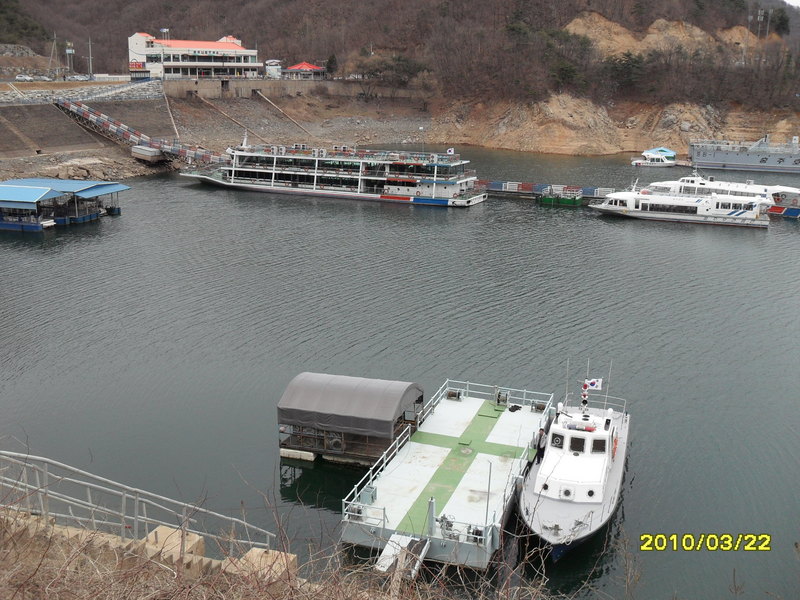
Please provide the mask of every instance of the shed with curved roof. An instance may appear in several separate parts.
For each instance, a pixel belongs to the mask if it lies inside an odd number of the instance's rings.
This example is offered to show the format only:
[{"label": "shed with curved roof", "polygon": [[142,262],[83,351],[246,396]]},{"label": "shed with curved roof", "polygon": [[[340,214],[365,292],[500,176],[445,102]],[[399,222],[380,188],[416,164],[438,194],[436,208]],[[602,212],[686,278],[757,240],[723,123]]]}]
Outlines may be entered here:
[{"label": "shed with curved roof", "polygon": [[308,372],[299,373],[289,384],[278,403],[278,423],[357,435],[374,436],[392,439],[395,424],[406,411],[414,411],[415,404],[422,404],[423,391],[420,385],[415,383]]}]

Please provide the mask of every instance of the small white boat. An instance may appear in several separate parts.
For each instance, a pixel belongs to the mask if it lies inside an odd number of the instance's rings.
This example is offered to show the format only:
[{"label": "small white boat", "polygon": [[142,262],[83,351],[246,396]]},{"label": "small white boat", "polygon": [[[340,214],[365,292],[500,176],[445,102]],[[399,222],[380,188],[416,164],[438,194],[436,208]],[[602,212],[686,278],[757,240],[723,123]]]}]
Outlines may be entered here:
[{"label": "small white boat", "polygon": [[641,158],[632,159],[631,166],[648,167],[671,167],[676,165],[676,153],[666,148],[656,148],[644,151],[641,155]]},{"label": "small white boat", "polygon": [[558,403],[556,415],[545,432],[547,444],[540,464],[533,463],[524,480],[519,499],[520,515],[530,531],[551,547],[550,559],[557,561],[569,550],[593,534],[607,523],[615,511],[620,499],[629,434],[630,421],[625,400],[597,393],[602,387],[602,379],[587,379],[583,384],[578,405],[570,405],[571,394],[567,393],[564,403]]}]

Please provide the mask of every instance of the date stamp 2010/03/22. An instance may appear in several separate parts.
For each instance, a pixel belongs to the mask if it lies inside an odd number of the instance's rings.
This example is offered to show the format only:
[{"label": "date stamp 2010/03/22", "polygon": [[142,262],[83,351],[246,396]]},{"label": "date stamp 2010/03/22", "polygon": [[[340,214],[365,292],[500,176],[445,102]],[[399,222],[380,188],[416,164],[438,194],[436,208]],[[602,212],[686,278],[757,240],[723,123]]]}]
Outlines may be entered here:
[{"label": "date stamp 2010/03/22", "polygon": [[656,534],[645,533],[640,535],[640,551],[741,551],[771,551],[771,534],[740,533],[736,534],[731,533],[667,534],[660,533]]}]

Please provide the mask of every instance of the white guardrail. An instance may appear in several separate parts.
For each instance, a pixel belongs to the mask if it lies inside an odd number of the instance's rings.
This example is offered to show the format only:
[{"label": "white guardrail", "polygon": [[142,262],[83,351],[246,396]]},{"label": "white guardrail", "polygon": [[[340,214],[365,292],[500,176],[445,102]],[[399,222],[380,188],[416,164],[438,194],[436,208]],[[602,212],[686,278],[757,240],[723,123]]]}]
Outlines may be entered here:
[{"label": "white guardrail", "polygon": [[230,555],[242,549],[260,548],[269,549],[276,536],[270,532],[246,522],[244,513],[239,519],[214,512],[196,504],[177,501],[139,489],[133,488],[50,459],[7,451],[0,451],[0,508],[51,518],[58,524],[79,526],[117,534],[123,539],[144,539],[152,529],[160,525],[177,528],[215,540],[223,553]]}]

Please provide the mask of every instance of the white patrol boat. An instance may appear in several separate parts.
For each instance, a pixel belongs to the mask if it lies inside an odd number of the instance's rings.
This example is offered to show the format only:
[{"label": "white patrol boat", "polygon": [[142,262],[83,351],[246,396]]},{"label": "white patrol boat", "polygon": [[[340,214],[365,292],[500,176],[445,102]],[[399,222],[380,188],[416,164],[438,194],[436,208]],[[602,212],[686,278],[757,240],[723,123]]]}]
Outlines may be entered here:
[{"label": "white patrol boat", "polygon": [[580,405],[569,406],[570,393],[563,403],[558,403],[556,415],[545,433],[547,444],[540,464],[533,463],[525,478],[519,497],[519,512],[527,527],[551,548],[550,558],[556,562],[571,548],[594,533],[609,521],[619,502],[624,471],[630,422],[625,400],[591,392],[602,388],[602,379],[587,379],[582,386]]},{"label": "white patrol boat", "polygon": [[768,208],[774,204],[774,195],[782,193],[787,194],[800,193],[800,189],[777,185],[761,185],[749,180],[745,183],[718,181],[712,177],[707,179],[696,173],[678,180],[654,182],[638,190],[635,184],[631,190],[609,194],[606,199],[588,205],[600,213],[650,220],[755,227],[768,227]]}]

